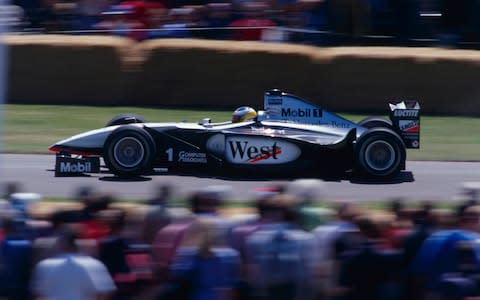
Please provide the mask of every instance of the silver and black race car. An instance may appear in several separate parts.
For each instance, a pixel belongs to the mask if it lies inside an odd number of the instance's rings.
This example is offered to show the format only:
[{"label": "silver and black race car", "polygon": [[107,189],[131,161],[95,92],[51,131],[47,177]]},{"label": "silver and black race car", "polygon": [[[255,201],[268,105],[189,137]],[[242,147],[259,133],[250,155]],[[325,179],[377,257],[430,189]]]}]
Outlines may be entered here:
[{"label": "silver and black race car", "polygon": [[146,122],[142,117],[128,114],[115,117],[104,127],[73,136],[52,145],[49,150],[56,153],[55,176],[66,176],[100,172],[103,166],[118,177],[134,177],[153,174],[157,168],[169,170],[195,170],[202,172],[221,171],[225,173],[240,171],[246,178],[251,174],[296,174],[304,172],[315,173],[320,175],[351,171],[358,176],[374,178],[393,178],[405,169],[406,148],[420,148],[420,108],[418,102],[401,102],[390,105],[390,119],[371,117],[356,123],[293,95],[275,89],[266,92],[264,96],[264,109],[258,112],[249,107],[242,107],[235,111],[231,121],[218,123],[205,119],[197,123],[162,123]]}]

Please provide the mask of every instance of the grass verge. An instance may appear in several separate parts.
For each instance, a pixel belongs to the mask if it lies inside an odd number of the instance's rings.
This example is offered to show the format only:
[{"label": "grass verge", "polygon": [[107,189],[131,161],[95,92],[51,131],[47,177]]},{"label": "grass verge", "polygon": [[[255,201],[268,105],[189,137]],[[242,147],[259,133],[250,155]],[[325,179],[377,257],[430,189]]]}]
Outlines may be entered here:
[{"label": "grass verge", "polygon": [[[9,105],[3,107],[3,115],[5,119],[3,152],[10,153],[48,153],[48,146],[57,141],[78,133],[104,126],[113,116],[123,113],[134,113],[144,116],[148,121],[163,122],[171,122],[188,121],[195,122],[207,117],[215,121],[223,121],[231,118],[231,111],[144,108],[136,107],[102,107],[80,106],[38,105]],[[409,150],[408,155],[409,160],[437,160],[460,161],[480,161],[480,135],[478,131],[480,127],[480,118],[456,117],[442,117],[424,116],[421,120],[421,150]],[[346,118],[357,121],[365,117],[365,115],[357,114],[341,114]]]}]

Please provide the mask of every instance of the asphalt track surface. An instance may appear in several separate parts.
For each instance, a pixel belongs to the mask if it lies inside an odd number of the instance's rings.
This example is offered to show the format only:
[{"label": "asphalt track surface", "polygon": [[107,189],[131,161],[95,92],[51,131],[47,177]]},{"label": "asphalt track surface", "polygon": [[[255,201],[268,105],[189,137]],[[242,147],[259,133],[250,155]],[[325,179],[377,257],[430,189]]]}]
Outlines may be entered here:
[{"label": "asphalt track surface", "polygon": [[[129,181],[119,180],[108,174],[103,173],[82,177],[54,177],[55,155],[32,155],[0,154],[0,184],[14,181],[20,183],[23,191],[39,193],[46,197],[71,197],[78,188],[85,186],[90,186],[101,192],[112,193],[117,199],[136,199],[143,200],[153,196],[156,185],[168,183],[176,188],[176,196],[181,197],[185,196],[196,190],[209,186],[220,186],[229,189],[231,200],[247,200],[253,198],[255,189],[271,185],[287,183],[292,180],[279,178],[273,180],[265,179],[199,177],[188,175],[174,175],[163,173]],[[480,162],[426,162],[408,161],[406,171],[402,173],[399,179],[393,181],[379,182],[360,181],[352,179],[347,176],[343,178],[332,178],[325,180],[321,189],[322,199],[335,200],[367,201],[372,200],[386,200],[396,198],[402,198],[408,201],[426,200],[441,201],[452,200],[459,197],[463,182],[480,182]]]}]

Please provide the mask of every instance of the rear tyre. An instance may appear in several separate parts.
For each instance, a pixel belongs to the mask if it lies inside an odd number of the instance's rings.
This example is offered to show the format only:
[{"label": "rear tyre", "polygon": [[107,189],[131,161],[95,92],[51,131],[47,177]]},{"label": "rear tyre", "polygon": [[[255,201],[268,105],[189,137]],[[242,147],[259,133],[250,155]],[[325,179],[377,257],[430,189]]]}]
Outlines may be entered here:
[{"label": "rear tyre", "polygon": [[124,127],[120,127],[113,131],[106,140],[104,146],[104,154],[103,155],[105,163],[111,172],[117,176],[125,178],[132,177],[136,177],[148,173],[152,168],[152,164],[155,152],[155,145],[151,136],[143,129],[132,126],[126,126]]},{"label": "rear tyre", "polygon": [[373,128],[370,129],[360,136],[355,145],[355,172],[362,176],[373,178],[392,178],[398,176],[402,169],[404,168],[406,157],[405,145],[399,136],[392,130],[385,128]]},{"label": "rear tyre", "polygon": [[368,129],[379,127],[381,128],[385,128],[392,129],[393,131],[393,126],[391,121],[386,119],[382,117],[375,116],[371,116],[364,119],[357,123],[359,125]]},{"label": "rear tyre", "polygon": [[128,124],[137,123],[145,123],[146,119],[144,117],[134,114],[129,114],[124,114],[118,115],[114,117],[105,125],[106,127],[111,126]]}]

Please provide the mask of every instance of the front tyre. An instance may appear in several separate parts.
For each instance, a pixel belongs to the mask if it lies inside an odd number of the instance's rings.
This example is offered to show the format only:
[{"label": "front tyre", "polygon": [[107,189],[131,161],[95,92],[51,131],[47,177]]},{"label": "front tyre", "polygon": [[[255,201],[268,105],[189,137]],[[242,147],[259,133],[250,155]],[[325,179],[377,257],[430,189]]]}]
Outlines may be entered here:
[{"label": "front tyre", "polygon": [[363,176],[374,178],[390,178],[398,176],[405,164],[406,156],[405,145],[399,136],[392,130],[385,128],[374,128],[370,129],[360,136],[355,145],[355,171]]},{"label": "front tyre", "polygon": [[151,170],[155,151],[155,145],[151,136],[144,130],[140,128],[132,126],[122,126],[113,131],[106,140],[104,146],[104,160],[106,165],[113,174],[120,177],[136,177],[145,174]]}]

